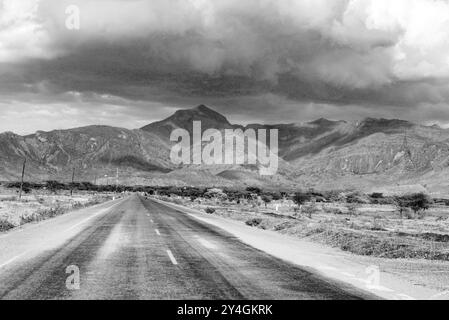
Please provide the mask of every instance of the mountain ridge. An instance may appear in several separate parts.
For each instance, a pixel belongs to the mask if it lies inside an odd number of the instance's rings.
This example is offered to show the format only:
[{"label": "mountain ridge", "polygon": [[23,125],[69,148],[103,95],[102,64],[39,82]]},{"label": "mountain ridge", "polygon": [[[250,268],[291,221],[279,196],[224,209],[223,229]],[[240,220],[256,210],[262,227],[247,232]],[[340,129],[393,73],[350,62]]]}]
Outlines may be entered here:
[{"label": "mountain ridge", "polygon": [[[439,183],[449,176],[449,131],[438,127],[415,124],[406,120],[366,118],[357,122],[349,122],[341,120],[330,120],[323,118],[304,123],[276,124],[251,124],[244,126],[230,123],[225,116],[204,105],[195,108],[179,110],[167,118],[133,130],[102,125],[93,125],[64,130],[41,131],[23,136],[10,132],[0,133],[0,180],[13,180],[18,178],[20,165],[25,156],[28,161],[27,176],[29,180],[60,179],[67,180],[72,167],[79,168],[78,179],[102,183],[118,169],[122,172],[121,182],[132,184],[218,185],[231,186],[249,183],[274,186],[331,188],[340,187],[358,187],[364,188],[401,183],[429,184],[429,177],[439,172],[440,179],[434,179]],[[170,162],[170,134],[173,129],[182,128],[192,132],[192,121],[202,121],[202,131],[212,128],[220,130],[229,129],[278,129],[280,166],[278,174],[273,177],[260,177],[253,166],[176,166]],[[449,188],[448,183],[444,182],[443,188]]]}]

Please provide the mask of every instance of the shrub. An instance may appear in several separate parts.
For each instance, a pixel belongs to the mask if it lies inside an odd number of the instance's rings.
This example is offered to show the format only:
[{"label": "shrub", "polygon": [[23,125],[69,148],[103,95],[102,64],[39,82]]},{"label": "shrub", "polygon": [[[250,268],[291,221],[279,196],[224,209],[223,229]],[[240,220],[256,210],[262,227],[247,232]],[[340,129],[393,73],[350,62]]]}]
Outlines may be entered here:
[{"label": "shrub", "polygon": [[354,203],[349,203],[347,206],[347,210],[349,215],[354,216],[358,214],[358,206]]},{"label": "shrub", "polygon": [[172,200],[173,203],[179,205],[183,205],[183,202],[179,199],[176,198]]},{"label": "shrub", "polygon": [[0,232],[8,231],[9,230],[15,227],[15,225],[9,221],[4,219],[0,219]]},{"label": "shrub", "polygon": [[205,212],[208,214],[212,214],[216,212],[216,210],[214,208],[208,207],[205,209]]},{"label": "shrub", "polygon": [[286,229],[291,228],[296,225],[294,223],[290,222],[286,221],[288,222],[284,222],[280,224],[274,226],[274,230],[277,231],[281,231]]},{"label": "shrub", "polygon": [[260,195],[262,191],[261,190],[260,188],[256,187],[247,187],[246,190],[247,192],[252,193],[259,195]]},{"label": "shrub", "polygon": [[223,190],[216,188],[212,188],[214,189],[210,189],[203,195],[207,198],[212,199],[216,199],[220,201],[228,200],[227,199],[228,197],[226,193],[223,192]]},{"label": "shrub", "polygon": [[358,192],[353,192],[347,195],[346,196],[346,201],[347,203],[366,204],[370,203],[366,196]]},{"label": "shrub", "polygon": [[315,204],[309,204],[311,205],[303,206],[302,208],[302,212],[303,214],[308,216],[309,219],[311,219],[313,214],[317,213],[319,211]]},{"label": "shrub", "polygon": [[33,222],[39,220],[39,217],[36,215],[29,215],[27,216],[21,216],[20,226],[21,225],[22,225]]},{"label": "shrub", "polygon": [[251,219],[247,221],[246,220],[246,225],[250,226],[255,227],[259,226],[262,222],[263,220],[260,218],[254,218],[252,219]]},{"label": "shrub", "polygon": [[281,193],[275,192],[270,196],[272,196],[272,200],[275,201],[281,200],[282,198],[282,197]]},{"label": "shrub", "polygon": [[265,204],[265,206],[266,208],[268,204],[272,202],[273,198],[272,197],[268,195],[264,195],[263,197],[262,195],[262,200]]},{"label": "shrub", "polygon": [[310,201],[311,197],[310,194],[302,192],[296,192],[292,199],[294,203],[298,205],[299,206],[303,205],[305,202]]},{"label": "shrub", "polygon": [[328,214],[341,215],[344,213],[341,210],[341,209],[333,207],[323,207],[324,212]]}]

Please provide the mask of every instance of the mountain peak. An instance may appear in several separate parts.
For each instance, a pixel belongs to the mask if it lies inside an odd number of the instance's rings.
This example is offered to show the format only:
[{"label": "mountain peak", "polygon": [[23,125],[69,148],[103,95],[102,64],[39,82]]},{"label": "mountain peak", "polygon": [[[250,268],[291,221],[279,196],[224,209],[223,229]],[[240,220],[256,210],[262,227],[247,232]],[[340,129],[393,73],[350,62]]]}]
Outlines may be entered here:
[{"label": "mountain peak", "polygon": [[202,112],[215,112],[215,111],[208,107],[202,104],[198,106],[192,109],[192,110],[196,110]]},{"label": "mountain peak", "polygon": [[140,129],[153,132],[166,136],[174,129],[179,128],[187,129],[190,133],[194,121],[201,121],[202,130],[211,129],[225,129],[234,127],[229,122],[226,117],[214,110],[204,105],[200,105],[190,109],[182,109],[178,110],[171,116],[161,121],[150,124]]}]

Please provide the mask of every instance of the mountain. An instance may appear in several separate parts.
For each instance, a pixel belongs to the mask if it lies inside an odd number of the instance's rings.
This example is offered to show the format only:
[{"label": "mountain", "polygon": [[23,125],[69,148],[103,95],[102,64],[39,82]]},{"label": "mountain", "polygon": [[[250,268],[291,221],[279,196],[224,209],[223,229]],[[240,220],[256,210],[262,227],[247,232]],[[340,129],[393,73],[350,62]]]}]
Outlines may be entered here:
[{"label": "mountain", "polygon": [[20,136],[10,133],[0,134],[0,176],[2,180],[9,180],[16,179],[24,158],[27,158],[27,177],[33,180],[49,179],[66,180],[73,167],[77,167],[78,178],[93,181],[96,177],[100,179],[106,175],[114,175],[115,168],[120,167],[125,171],[152,172],[166,173],[170,171],[173,166],[168,160],[169,152],[169,146],[162,141],[158,136],[139,130],[131,130],[102,126],[91,126],[67,130],[60,130],[49,132],[38,132],[32,135]]},{"label": "mountain", "polygon": [[230,124],[226,117],[215,111],[203,105],[196,107],[197,108],[176,111],[173,115],[164,120],[150,124],[141,128],[144,131],[156,134],[165,140],[168,140],[172,131],[179,128],[185,129],[191,133],[192,133],[193,121],[201,121],[201,126],[203,131],[211,128],[219,130],[230,129],[237,127]]},{"label": "mountain", "polygon": [[[27,179],[36,181],[54,179],[68,181],[75,166],[77,180],[113,183],[118,168],[120,182],[129,184],[216,186],[234,186],[257,185],[274,188],[306,188],[333,189],[356,188],[367,190],[381,190],[402,185],[419,185],[433,192],[449,192],[449,131],[436,126],[424,126],[401,120],[368,118],[358,122],[335,121],[322,118],[312,122],[273,125],[253,124],[243,126],[232,124],[221,114],[201,104],[196,108],[176,111],[173,115],[164,120],[150,124],[140,129],[130,130],[105,126],[95,126],[47,132],[38,132],[32,135],[20,136],[10,132],[0,134],[0,180],[18,180],[23,159],[27,158]],[[192,121],[201,121],[202,129],[279,129],[279,170],[275,176],[260,176],[259,165],[192,165],[176,166],[169,160],[172,143],[168,140],[173,129],[182,128],[192,132]]]}]

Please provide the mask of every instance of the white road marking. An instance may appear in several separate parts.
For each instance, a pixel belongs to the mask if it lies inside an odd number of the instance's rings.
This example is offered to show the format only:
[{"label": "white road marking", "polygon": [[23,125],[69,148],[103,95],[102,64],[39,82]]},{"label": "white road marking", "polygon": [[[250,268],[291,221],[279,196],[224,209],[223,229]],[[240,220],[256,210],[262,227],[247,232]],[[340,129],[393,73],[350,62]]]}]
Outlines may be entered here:
[{"label": "white road marking", "polygon": [[158,229],[155,229],[156,234],[159,236],[161,236],[161,235]]},{"label": "white road marking", "polygon": [[167,250],[167,253],[173,265],[178,265],[178,263],[170,250]]}]

